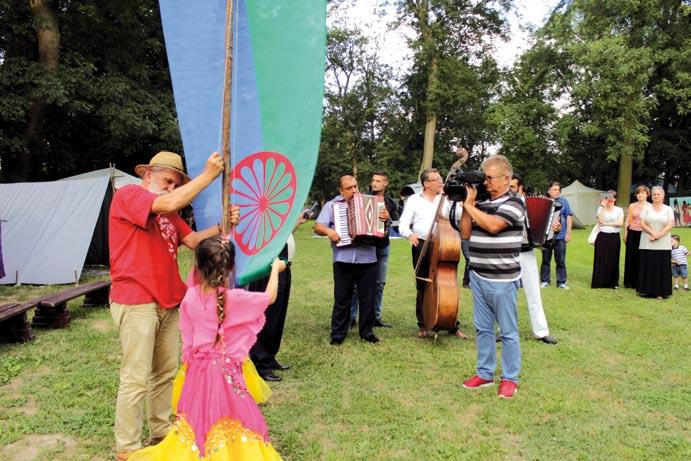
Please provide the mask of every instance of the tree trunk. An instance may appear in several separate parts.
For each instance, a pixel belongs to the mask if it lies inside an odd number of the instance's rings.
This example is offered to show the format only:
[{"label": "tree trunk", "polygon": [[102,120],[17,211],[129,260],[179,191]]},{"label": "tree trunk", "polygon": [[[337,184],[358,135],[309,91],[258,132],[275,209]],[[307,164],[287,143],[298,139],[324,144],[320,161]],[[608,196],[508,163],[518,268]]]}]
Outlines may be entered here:
[{"label": "tree trunk", "polygon": [[[29,0],[29,5],[35,19],[39,61],[47,72],[52,73],[57,70],[60,54],[60,36],[57,18],[54,8],[54,2],[50,0]],[[45,102],[37,99],[33,101],[28,113],[27,127],[24,131],[24,138],[28,148],[22,156],[19,163],[18,180],[29,180],[32,146],[37,140],[40,129]]]},{"label": "tree trunk", "polygon": [[419,25],[423,51],[429,58],[429,67],[426,92],[426,105],[425,103],[426,119],[423,146],[423,154],[420,168],[420,172],[432,166],[434,154],[434,144],[437,118],[436,113],[436,91],[438,75],[438,63],[431,29],[428,20],[428,0],[422,0],[416,6],[416,12]]},{"label": "tree trunk", "polygon": [[54,10],[54,2],[50,0],[28,0],[36,22],[36,29],[38,45],[39,61],[48,72],[53,72],[57,69],[59,61],[60,45],[60,35],[58,25],[57,17]]},{"label": "tree trunk", "polygon": [[632,132],[632,122],[628,119],[625,123],[625,135],[623,152],[620,154],[617,190],[617,201],[619,206],[626,210],[630,201],[630,191],[632,180],[633,154],[634,150],[633,139],[629,136]]},{"label": "tree trunk", "polygon": [[429,111],[427,116],[427,120],[425,125],[425,129],[423,149],[423,154],[420,169],[420,173],[425,170],[432,167],[434,154],[434,140],[436,128],[436,115],[433,111]]}]

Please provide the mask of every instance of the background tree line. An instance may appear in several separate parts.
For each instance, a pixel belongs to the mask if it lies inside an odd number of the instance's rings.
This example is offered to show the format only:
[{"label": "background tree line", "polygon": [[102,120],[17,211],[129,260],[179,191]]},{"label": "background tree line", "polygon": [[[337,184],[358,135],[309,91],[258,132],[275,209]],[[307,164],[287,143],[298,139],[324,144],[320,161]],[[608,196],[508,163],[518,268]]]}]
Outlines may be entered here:
[{"label": "background tree line", "polygon": [[[499,68],[490,51],[508,34],[507,14],[513,3],[509,0],[392,0],[380,3],[392,27],[409,29],[410,67],[402,71],[383,64],[381,52],[366,32],[342,22],[334,21],[328,35],[324,118],[319,161],[312,191],[313,198],[323,200],[336,194],[336,178],[351,171],[364,183],[374,170],[388,171],[394,191],[415,180],[421,168],[432,165],[444,172],[453,161],[453,146],[463,145],[472,153],[468,167],[475,168],[486,155],[498,149],[508,156],[533,190],[542,191],[551,178],[567,184],[576,179],[601,190],[617,186],[625,203],[632,184],[658,182],[675,185],[681,194],[691,191],[686,175],[690,168],[688,115],[691,83],[691,5],[680,0],[564,0],[558,3],[544,26],[536,32],[534,44],[508,69]],[[159,149],[182,151],[156,0],[115,1],[0,0],[0,177],[1,181],[50,180],[113,164],[128,172]],[[329,1],[329,14],[344,13],[354,0]]]}]

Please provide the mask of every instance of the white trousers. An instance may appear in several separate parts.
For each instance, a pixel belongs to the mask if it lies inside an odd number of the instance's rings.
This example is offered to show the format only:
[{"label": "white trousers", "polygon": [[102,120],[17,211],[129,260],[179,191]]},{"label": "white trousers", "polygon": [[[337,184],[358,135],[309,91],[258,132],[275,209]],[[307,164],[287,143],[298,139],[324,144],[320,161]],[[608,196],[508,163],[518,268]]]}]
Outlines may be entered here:
[{"label": "white trousers", "polygon": [[520,253],[521,278],[528,308],[533,334],[537,338],[546,337],[549,333],[547,322],[544,312],[541,297],[540,280],[535,250],[525,251]]}]

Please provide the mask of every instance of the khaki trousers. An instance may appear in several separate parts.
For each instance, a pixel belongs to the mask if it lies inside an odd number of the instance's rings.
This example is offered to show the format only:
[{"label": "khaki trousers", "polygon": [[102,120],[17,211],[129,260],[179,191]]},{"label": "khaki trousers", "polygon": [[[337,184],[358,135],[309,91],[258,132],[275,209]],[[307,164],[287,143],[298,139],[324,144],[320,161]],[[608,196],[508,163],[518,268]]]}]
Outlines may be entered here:
[{"label": "khaki trousers", "polygon": [[164,437],[170,428],[172,386],[178,367],[179,345],[178,308],[164,309],[154,303],[135,305],[124,305],[111,301],[110,308],[112,318],[118,330],[122,348],[122,361],[119,376],[120,383],[117,396],[115,422],[114,428],[117,452],[129,452],[141,448],[144,401],[146,399],[150,437]]}]

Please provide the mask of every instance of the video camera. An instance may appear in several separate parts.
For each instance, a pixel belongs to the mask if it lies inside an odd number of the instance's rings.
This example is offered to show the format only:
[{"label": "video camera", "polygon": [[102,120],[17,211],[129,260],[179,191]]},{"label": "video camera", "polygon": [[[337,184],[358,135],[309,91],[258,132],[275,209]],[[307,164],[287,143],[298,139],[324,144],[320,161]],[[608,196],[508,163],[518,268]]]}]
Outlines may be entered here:
[{"label": "video camera", "polygon": [[465,201],[467,194],[466,186],[470,186],[476,188],[477,192],[476,200],[480,201],[488,199],[489,195],[484,187],[476,187],[484,183],[486,176],[482,171],[469,171],[457,170],[450,175],[444,186],[444,192],[452,202],[460,202]]}]

